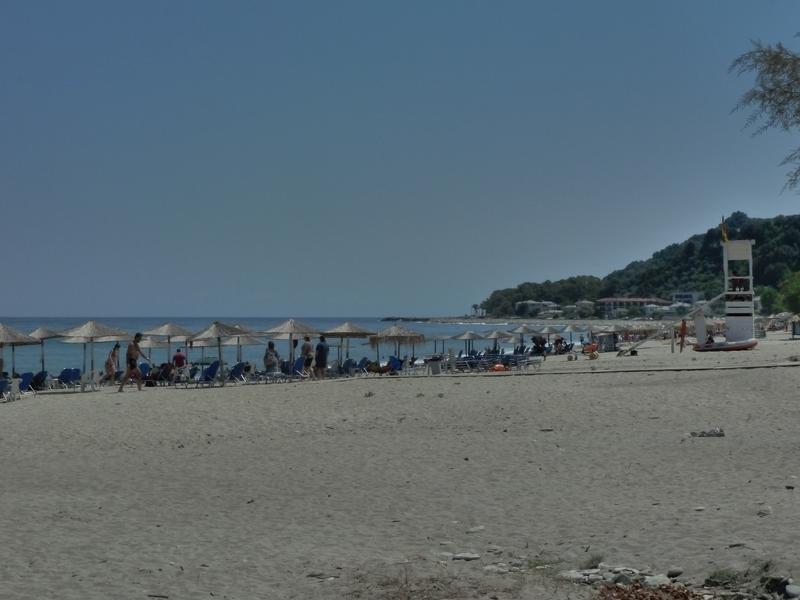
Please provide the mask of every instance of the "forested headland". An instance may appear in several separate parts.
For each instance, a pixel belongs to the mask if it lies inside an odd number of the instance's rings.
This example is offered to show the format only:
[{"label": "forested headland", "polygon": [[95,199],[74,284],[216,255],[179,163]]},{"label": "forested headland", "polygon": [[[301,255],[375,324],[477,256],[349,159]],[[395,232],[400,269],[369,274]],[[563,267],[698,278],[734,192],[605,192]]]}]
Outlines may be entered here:
[{"label": "forested headland", "polygon": [[[708,300],[722,291],[722,265],[721,234],[719,226],[715,226],[682,242],[673,244],[653,254],[649,259],[636,261],[602,278],[584,275],[553,281],[519,283],[516,287],[493,291],[479,306],[491,317],[515,316],[515,303],[528,300],[551,301],[564,306],[583,300],[595,301],[599,298],[615,296],[657,297],[669,300],[674,292],[700,291]],[[756,241],[753,250],[756,293],[761,296],[764,312],[771,313],[784,309],[800,312],[800,215],[782,216],[771,218],[752,218],[741,212],[735,212],[725,220],[730,239],[751,239]]]}]

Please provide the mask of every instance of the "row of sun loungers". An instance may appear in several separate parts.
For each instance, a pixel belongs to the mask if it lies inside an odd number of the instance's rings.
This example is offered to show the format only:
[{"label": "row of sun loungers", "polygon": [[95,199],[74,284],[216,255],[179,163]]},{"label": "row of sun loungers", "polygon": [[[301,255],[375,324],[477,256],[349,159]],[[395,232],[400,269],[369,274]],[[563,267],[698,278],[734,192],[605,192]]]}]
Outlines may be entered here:
[{"label": "row of sun loungers", "polygon": [[[425,375],[441,373],[483,373],[495,370],[497,364],[505,365],[508,370],[522,370],[541,366],[543,358],[539,356],[487,354],[474,356],[464,356],[451,359],[444,357],[435,362],[438,368],[432,368],[432,363],[410,364],[392,355],[386,365],[379,368],[365,358],[358,362],[349,359],[342,365],[335,363],[329,367],[326,374],[327,378],[385,375]],[[62,370],[56,378],[49,379],[47,372],[21,374],[20,378],[13,380],[0,379],[0,399],[5,401],[46,389],[75,391],[87,388],[96,389],[101,386],[100,374],[87,378],[78,368],[68,369]],[[225,374],[227,384],[279,383],[312,379],[314,374],[305,369],[303,358],[297,358],[290,373],[260,371],[248,368],[245,362],[236,363]],[[204,368],[185,366],[162,378],[155,373],[151,374],[149,365],[143,364],[141,369],[146,380],[150,376],[149,385],[215,386],[219,384],[219,361],[215,361]],[[115,377],[109,384],[118,385],[123,372],[118,370]]]}]

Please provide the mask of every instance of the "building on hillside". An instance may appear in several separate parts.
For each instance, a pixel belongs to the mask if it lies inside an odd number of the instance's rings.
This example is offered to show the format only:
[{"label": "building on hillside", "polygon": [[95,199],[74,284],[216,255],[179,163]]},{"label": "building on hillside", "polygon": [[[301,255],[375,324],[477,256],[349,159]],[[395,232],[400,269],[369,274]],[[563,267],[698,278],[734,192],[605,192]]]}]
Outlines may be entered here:
[{"label": "building on hillside", "polygon": [[630,309],[637,309],[644,314],[646,305],[667,306],[671,304],[669,301],[658,298],[646,297],[608,297],[598,299],[597,303],[604,314],[605,318],[616,318],[620,316],[624,316],[624,313]]},{"label": "building on hillside", "polygon": [[704,298],[705,296],[702,292],[692,291],[685,291],[681,292],[676,292],[672,294],[672,303],[683,303],[693,305]]},{"label": "building on hillside", "polygon": [[538,314],[547,311],[559,310],[560,306],[556,303],[551,301],[544,301],[526,300],[525,301],[515,302],[514,308],[518,315],[523,309],[529,314]]}]

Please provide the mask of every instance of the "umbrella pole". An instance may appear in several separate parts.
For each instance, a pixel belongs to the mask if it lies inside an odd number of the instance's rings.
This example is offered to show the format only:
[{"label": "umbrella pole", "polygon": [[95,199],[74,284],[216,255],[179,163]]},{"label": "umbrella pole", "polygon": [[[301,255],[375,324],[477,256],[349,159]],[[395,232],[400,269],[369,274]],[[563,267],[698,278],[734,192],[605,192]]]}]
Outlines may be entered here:
[{"label": "umbrella pole", "polygon": [[86,344],[84,341],[83,346],[83,367],[81,379],[81,392],[85,391],[86,368]]},{"label": "umbrella pole", "polygon": [[221,337],[217,337],[218,345],[218,353],[220,365],[219,369],[219,373],[221,373],[221,377],[222,381],[221,384],[224,388],[225,382],[226,377],[225,376],[223,359],[222,352]]},{"label": "umbrella pole", "polygon": [[11,376],[13,379],[16,370],[15,367],[15,347],[12,343],[11,347],[12,355],[12,367]]},{"label": "umbrella pole", "polygon": [[91,376],[91,386],[94,390],[94,338],[90,338],[90,342],[91,370],[90,374]]},{"label": "umbrella pole", "polygon": [[[171,336],[167,336],[167,358],[166,362],[171,364]],[[188,354],[188,349],[187,351],[187,356]]]},{"label": "umbrella pole", "polygon": [[44,339],[43,339],[41,340],[40,341],[40,354],[41,366],[41,370],[43,373],[45,369],[44,354]]}]

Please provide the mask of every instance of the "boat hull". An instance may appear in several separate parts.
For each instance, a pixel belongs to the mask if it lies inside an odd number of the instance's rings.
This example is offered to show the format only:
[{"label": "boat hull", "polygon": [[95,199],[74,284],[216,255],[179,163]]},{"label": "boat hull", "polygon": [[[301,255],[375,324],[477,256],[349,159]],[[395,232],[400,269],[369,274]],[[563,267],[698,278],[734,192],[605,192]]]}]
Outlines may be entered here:
[{"label": "boat hull", "polygon": [[713,344],[698,344],[693,346],[693,350],[699,352],[739,351],[753,349],[758,343],[756,339],[750,339],[736,342],[716,342]]}]

